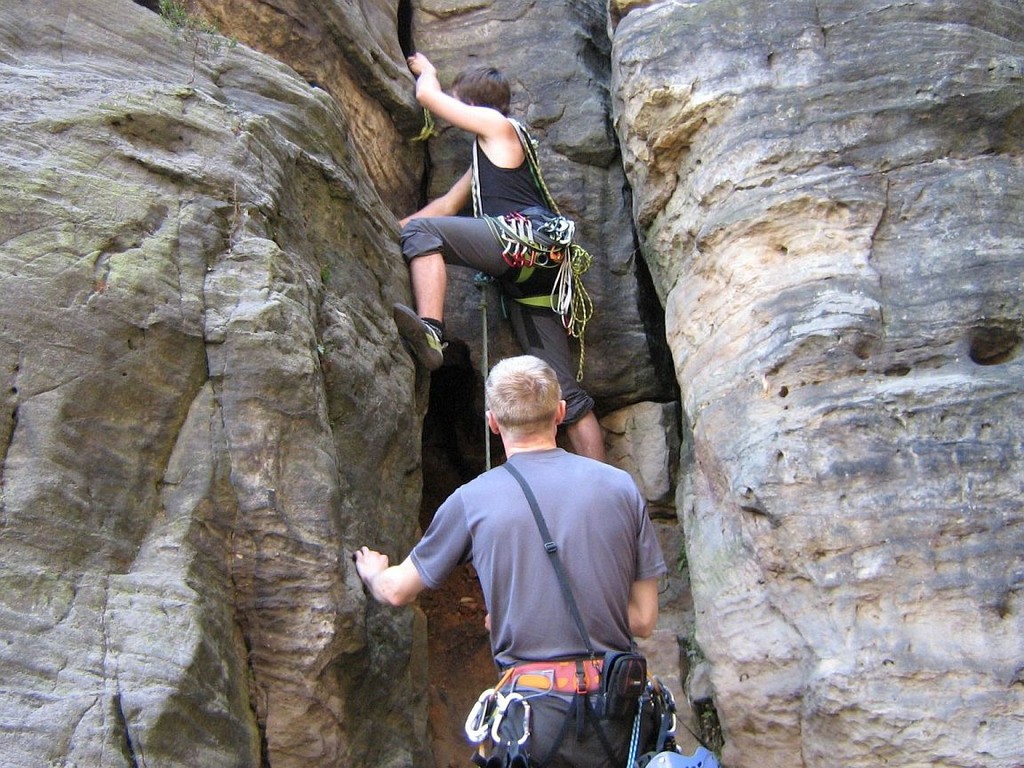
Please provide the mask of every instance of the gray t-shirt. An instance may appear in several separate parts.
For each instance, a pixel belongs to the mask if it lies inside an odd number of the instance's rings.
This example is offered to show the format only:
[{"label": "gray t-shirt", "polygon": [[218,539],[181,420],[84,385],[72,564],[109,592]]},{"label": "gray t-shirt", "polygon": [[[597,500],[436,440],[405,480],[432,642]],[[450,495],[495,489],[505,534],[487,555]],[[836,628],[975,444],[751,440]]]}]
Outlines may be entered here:
[{"label": "gray t-shirt", "polygon": [[[439,509],[426,533],[410,556],[426,586],[437,589],[457,564],[471,562],[477,571],[491,619],[491,643],[495,661],[500,665],[586,654],[585,645],[572,618],[524,493],[510,472],[499,466],[457,489]],[[642,497],[628,472],[557,449],[518,453],[510,460],[531,485],[558,551],[595,651],[629,650],[628,598],[632,582],[662,575],[667,569]]]}]

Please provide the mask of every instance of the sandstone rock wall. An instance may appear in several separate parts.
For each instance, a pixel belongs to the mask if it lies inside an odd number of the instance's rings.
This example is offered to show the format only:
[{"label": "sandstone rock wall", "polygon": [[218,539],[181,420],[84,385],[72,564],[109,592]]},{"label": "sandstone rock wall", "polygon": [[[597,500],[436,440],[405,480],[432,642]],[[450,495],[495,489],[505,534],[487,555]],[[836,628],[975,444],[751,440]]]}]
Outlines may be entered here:
[{"label": "sandstone rock wall", "polygon": [[223,38],[172,29],[156,15],[128,1],[83,2],[5,3],[0,9],[0,167],[0,359],[3,381],[0,559],[0,763],[14,766],[277,766],[411,764],[424,761],[425,725],[414,716],[422,687],[413,612],[391,613],[368,608],[346,553],[373,529],[403,555],[415,533],[414,511],[419,497],[419,419],[412,364],[396,338],[388,307],[408,289],[395,245],[396,226],[357,157],[346,116],[323,90],[311,88],[289,68]]},{"label": "sandstone rock wall", "polygon": [[389,211],[408,210],[418,203],[419,185],[416,180],[422,163],[421,147],[407,139],[419,132],[422,113],[414,98],[411,75],[406,68],[397,30],[400,13],[398,0],[375,0],[371,2],[310,2],[306,0],[191,0],[183,5],[227,35],[287,64],[311,84],[328,92],[345,116],[345,129],[349,133],[350,143]]},{"label": "sandstone rock wall", "polygon": [[[347,548],[372,538],[402,557],[415,536],[420,492],[420,420],[426,407],[426,376],[416,376],[388,317],[390,304],[409,295],[393,215],[417,206],[425,148],[409,141],[421,119],[398,43],[412,12],[393,3],[331,4],[184,3],[176,28],[157,17],[155,1],[13,2],[0,9],[4,99],[0,223],[4,293],[0,345],[6,386],[3,421],[3,677],[10,693],[0,708],[3,753],[15,764],[117,765],[140,764],[244,765],[427,764],[423,630],[419,614],[368,607],[348,565]],[[571,213],[593,204],[591,242],[614,241],[614,259],[599,259],[595,292],[622,299],[622,312],[597,315],[597,338],[616,339],[618,355],[589,357],[592,387],[607,407],[671,392],[671,382],[654,368],[642,303],[624,183],[607,117],[603,77],[580,83],[583,123],[535,114],[575,159],[547,165],[549,182]],[[590,69],[608,64],[589,50],[588,33],[604,21],[595,5],[566,12],[563,77],[574,77],[574,57],[585,56]],[[480,357],[472,290],[452,319]],[[515,349],[493,303],[494,359]],[[533,13],[532,36],[545,20]]]},{"label": "sandstone rock wall", "polygon": [[732,766],[1021,765],[1024,628],[1021,416],[1022,348],[1024,16],[1019,2],[612,3],[614,109],[644,254],[666,307],[666,324],[696,462],[680,492],[697,617],[697,638],[710,663],[712,685],[725,739],[724,763]]}]

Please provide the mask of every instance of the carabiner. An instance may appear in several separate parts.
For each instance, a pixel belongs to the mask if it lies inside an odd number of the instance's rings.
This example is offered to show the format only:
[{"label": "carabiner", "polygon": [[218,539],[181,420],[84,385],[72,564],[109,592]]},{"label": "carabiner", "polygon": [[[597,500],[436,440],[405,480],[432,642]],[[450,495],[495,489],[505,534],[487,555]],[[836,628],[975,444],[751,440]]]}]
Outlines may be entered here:
[{"label": "carabiner", "polygon": [[495,689],[491,688],[482,692],[467,718],[465,725],[465,732],[470,744],[481,744],[487,736],[490,726],[489,722],[494,712],[493,705],[495,701],[496,693]]},{"label": "carabiner", "polygon": [[510,692],[507,697],[499,693],[496,695],[497,705],[491,728],[491,739],[496,744],[502,743],[499,729],[508,708],[515,701],[521,702],[523,710],[523,733],[516,744],[523,745],[530,735],[530,728],[529,724],[531,708],[527,700],[520,694],[516,692]]}]

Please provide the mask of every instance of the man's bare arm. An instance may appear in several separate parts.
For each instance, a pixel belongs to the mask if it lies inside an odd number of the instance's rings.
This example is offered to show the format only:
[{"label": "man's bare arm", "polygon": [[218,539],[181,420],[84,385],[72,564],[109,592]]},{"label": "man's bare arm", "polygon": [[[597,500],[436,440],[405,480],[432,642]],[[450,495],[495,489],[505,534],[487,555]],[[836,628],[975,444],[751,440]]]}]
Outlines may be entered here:
[{"label": "man's bare arm", "polygon": [[468,202],[471,194],[472,174],[471,168],[443,195],[432,201],[418,211],[400,220],[399,224],[404,227],[411,219],[430,216],[456,216]]},{"label": "man's bare arm", "polygon": [[406,558],[402,563],[396,566],[390,566],[388,557],[367,547],[363,547],[355,553],[355,561],[358,574],[376,601],[395,606],[410,604],[426,586],[410,558]]},{"label": "man's bare arm", "polygon": [[645,638],[650,636],[656,625],[659,610],[658,601],[658,578],[652,578],[634,582],[631,587],[629,599],[628,614],[631,633],[636,637]]}]

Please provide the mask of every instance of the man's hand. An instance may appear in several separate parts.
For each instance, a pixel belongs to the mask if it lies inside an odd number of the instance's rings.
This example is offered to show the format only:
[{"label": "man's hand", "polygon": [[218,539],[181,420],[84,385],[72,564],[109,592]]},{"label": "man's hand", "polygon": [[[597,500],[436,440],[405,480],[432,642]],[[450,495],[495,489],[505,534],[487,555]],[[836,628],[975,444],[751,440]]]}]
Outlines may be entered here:
[{"label": "man's hand", "polygon": [[413,601],[425,585],[410,558],[406,558],[403,562],[396,566],[390,566],[388,556],[364,546],[355,552],[353,556],[358,574],[373,598],[379,602],[396,606],[405,605]]},{"label": "man's hand", "polygon": [[362,580],[372,592],[371,582],[374,577],[385,570],[389,567],[389,560],[388,556],[364,546],[360,549],[356,551],[354,556],[357,572]]}]

